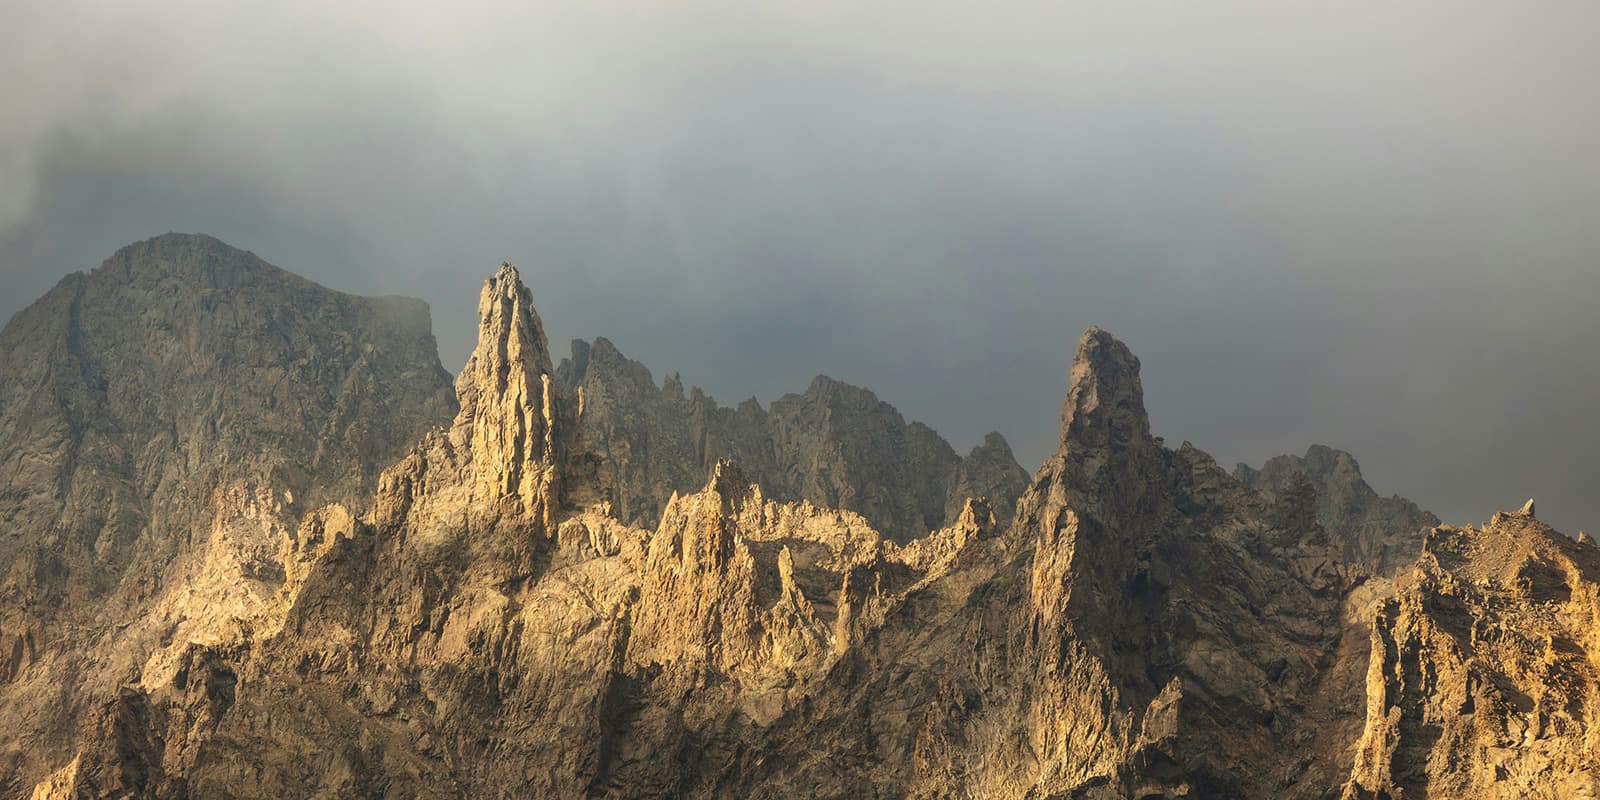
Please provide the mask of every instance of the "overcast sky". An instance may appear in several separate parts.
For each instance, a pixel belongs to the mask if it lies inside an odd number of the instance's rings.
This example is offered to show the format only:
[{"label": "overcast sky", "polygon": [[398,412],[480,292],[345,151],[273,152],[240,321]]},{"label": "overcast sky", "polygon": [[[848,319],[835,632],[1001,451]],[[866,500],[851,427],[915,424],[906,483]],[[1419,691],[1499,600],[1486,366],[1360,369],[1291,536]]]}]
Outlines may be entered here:
[{"label": "overcast sky", "polygon": [[1478,521],[1535,495],[1543,518],[1569,531],[1600,528],[1600,85],[1600,3],[1583,2],[939,3],[372,3],[24,2],[0,5],[0,320],[73,271],[95,266],[121,245],[170,230],[209,233],[339,290],[417,295],[431,303],[445,366],[458,369],[471,345],[478,284],[504,258],[519,264],[554,340],[603,335],[661,375],[676,370],[726,403],[801,390],[816,372],[864,385],[966,449],[997,428],[1031,470],[1054,446],[1073,343],[1088,324],[1106,326],[1140,354],[1154,427],[1174,445],[1187,438],[1229,465],[1324,443],[1353,451],[1380,493],[1403,493],[1454,522]]}]

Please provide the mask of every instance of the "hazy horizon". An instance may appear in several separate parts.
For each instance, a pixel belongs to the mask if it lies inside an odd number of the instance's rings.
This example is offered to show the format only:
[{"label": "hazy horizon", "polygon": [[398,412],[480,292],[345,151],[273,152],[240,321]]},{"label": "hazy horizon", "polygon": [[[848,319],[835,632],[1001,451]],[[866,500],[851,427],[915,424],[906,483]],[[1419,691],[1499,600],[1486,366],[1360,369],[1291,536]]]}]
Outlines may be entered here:
[{"label": "hazy horizon", "polygon": [[1586,4],[1301,4],[921,6],[914,17],[881,3],[839,9],[800,3],[757,8],[701,1],[667,8],[483,8],[475,15],[360,2],[331,9],[299,2],[235,13],[203,3],[65,3],[0,11],[0,63],[13,75],[0,97],[0,319],[6,320],[71,271],[93,268],[120,246],[170,230],[207,234],[343,292],[415,295],[431,304],[444,367],[459,370],[474,337],[477,287],[502,259],[521,267],[561,359],[567,339],[605,336],[660,378],[675,371],[727,404],[799,391],[818,372],[862,386],[965,449],[999,429],[1030,471],[1053,449],[1074,341],[1092,323],[1114,332],[1140,357],[1153,426],[1173,447],[1187,438],[1228,466],[1324,444],[1353,452],[1377,492],[1407,496],[1452,523],[1478,522],[1533,495],[1543,518],[1569,533],[1600,526],[1600,423],[1596,422],[1600,281],[1600,57],[1590,43],[1600,8]]}]

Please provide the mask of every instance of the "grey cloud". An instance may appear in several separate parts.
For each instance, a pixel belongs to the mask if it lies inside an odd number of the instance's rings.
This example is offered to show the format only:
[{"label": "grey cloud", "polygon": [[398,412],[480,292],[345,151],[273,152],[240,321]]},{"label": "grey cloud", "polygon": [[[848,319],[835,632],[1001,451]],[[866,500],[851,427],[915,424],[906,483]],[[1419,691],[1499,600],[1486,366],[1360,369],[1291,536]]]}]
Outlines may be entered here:
[{"label": "grey cloud", "polygon": [[1091,322],[1112,329],[1140,354],[1157,432],[1194,441],[1228,464],[1324,442],[1354,451],[1379,490],[1405,493],[1451,520],[1473,521],[1536,494],[1543,515],[1567,529],[1600,527],[1600,430],[1590,406],[1600,388],[1595,301],[1600,298],[1600,93],[1594,92],[1596,6],[1576,3],[1258,4],[921,4],[914,16],[888,4],[762,6],[702,2],[638,8],[480,5],[443,12],[403,4],[281,5],[244,13],[209,4],[60,3],[13,10],[0,31],[0,67],[29,78],[0,88],[0,317],[8,316],[68,271],[94,266],[120,244],[168,230],[205,231],[338,289],[418,295],[432,303],[444,361],[459,365],[471,343],[476,283],[502,258],[522,265],[554,337],[605,335],[658,372],[680,371],[727,402],[799,389],[817,371],[862,384],[964,446],[999,428],[1029,464],[1051,449],[1073,340]]}]

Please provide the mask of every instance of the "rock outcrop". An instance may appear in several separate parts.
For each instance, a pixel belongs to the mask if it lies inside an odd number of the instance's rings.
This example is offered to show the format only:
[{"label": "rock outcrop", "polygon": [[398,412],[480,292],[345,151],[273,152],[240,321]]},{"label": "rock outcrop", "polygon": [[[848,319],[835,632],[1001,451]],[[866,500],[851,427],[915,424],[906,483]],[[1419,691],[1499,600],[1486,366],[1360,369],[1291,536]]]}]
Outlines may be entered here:
[{"label": "rock outcrop", "polygon": [[618,517],[635,525],[654,525],[671,494],[699,488],[718,459],[731,458],[772,497],[856,511],[890,537],[902,543],[954,522],[969,497],[986,498],[1002,524],[1008,524],[1016,501],[1028,482],[1003,436],[992,432],[964,458],[927,425],[906,422],[899,412],[869,391],[821,375],[802,393],[783,396],[764,408],[752,398],[732,408],[723,407],[697,387],[685,394],[681,379],[673,374],[658,388],[648,368],[623,356],[609,340],[573,341],[571,356],[557,368],[558,382],[569,391],[584,389],[586,432],[613,477]]},{"label": "rock outcrop", "polygon": [[[506,265],[482,289],[480,343],[455,384],[459,412],[381,473],[370,507],[353,499],[286,516],[268,494],[226,490],[178,600],[128,607],[130,629],[162,630],[164,639],[114,681],[74,680],[82,711],[24,716],[4,777],[19,794],[53,797],[931,797],[1062,798],[1594,796],[1600,707],[1600,550],[1550,531],[1528,511],[1502,514],[1484,528],[1426,527],[1409,567],[1382,571],[1421,513],[1373,514],[1351,459],[1315,449],[1305,462],[1234,477],[1188,443],[1171,450],[1150,433],[1138,359],[1112,335],[1092,327],[1078,343],[1057,447],[1009,510],[966,490],[1004,480],[1010,453],[994,440],[966,459],[924,458],[934,442],[863,391],[825,381],[770,407],[717,408],[597,345],[554,370],[529,291]],[[6,630],[5,672],[39,677],[30,654],[63,646]],[[939,525],[918,538],[885,535],[872,515]],[[900,471],[873,473],[872,445],[912,458]],[[27,720],[71,725],[56,747]],[[216,619],[188,612],[200,598],[226,598]],[[633,521],[659,501],[660,515],[646,526]]]},{"label": "rock outcrop", "polygon": [[1600,796],[1600,554],[1533,519],[1531,500],[1520,512],[1499,513],[1484,527],[1436,527],[1428,532],[1421,557],[1378,608],[1372,631],[1366,694],[1367,717],[1344,798],[1398,797],[1571,798]]}]

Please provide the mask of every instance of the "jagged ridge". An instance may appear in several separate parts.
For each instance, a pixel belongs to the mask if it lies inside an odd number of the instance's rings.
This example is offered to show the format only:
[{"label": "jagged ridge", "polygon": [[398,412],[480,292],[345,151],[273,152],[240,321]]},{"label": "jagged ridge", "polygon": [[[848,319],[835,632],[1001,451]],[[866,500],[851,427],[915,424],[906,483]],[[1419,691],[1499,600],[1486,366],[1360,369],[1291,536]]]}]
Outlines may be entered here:
[{"label": "jagged ridge", "polygon": [[485,286],[479,347],[457,385],[462,412],[382,475],[373,511],[359,517],[335,505],[306,517],[292,537],[272,624],[238,640],[188,646],[174,670],[143,674],[88,715],[72,759],[39,787],[39,797],[127,792],[160,796],[456,795],[759,797],[954,796],[1036,797],[1409,796],[1422,789],[1490,796],[1594,794],[1597,672],[1595,550],[1537,524],[1530,507],[1475,531],[1437,527],[1423,539],[1415,565],[1392,581],[1351,560],[1317,515],[1319,498],[1296,491],[1257,492],[1188,444],[1171,451],[1150,435],[1137,359],[1109,333],[1091,328],[1078,344],[1058,450],[1035,475],[1006,528],[983,502],[964,502],[953,526],[900,546],[854,512],[770,499],[738,464],[718,460],[697,492],[670,495],[653,531],[617,520],[603,459],[588,451],[589,398],[554,381],[529,293],[507,267]]},{"label": "jagged ridge", "polygon": [[1345,560],[1363,564],[1377,574],[1389,575],[1414,563],[1425,531],[1440,524],[1437,517],[1404,498],[1379,496],[1364,480],[1356,460],[1349,453],[1321,445],[1312,445],[1303,457],[1284,455],[1270,459],[1258,470],[1243,464],[1236,465],[1234,476],[1272,498],[1293,490],[1296,482],[1303,478],[1306,485],[1298,489],[1315,497],[1315,518],[1343,544]]},{"label": "jagged ridge", "polygon": [[963,459],[927,425],[906,422],[898,412],[869,391],[819,375],[802,394],[784,395],[765,409],[752,398],[732,408],[723,407],[697,387],[685,394],[681,379],[674,373],[658,388],[646,367],[625,357],[604,337],[592,343],[573,341],[572,355],[557,367],[558,382],[567,392],[584,391],[588,439],[611,471],[618,517],[633,524],[653,525],[672,493],[697,489],[718,459],[732,458],[773,497],[853,510],[902,543],[954,522],[969,497],[987,498],[1002,524],[1009,524],[1015,502],[1028,482],[1003,436],[992,432]]}]

